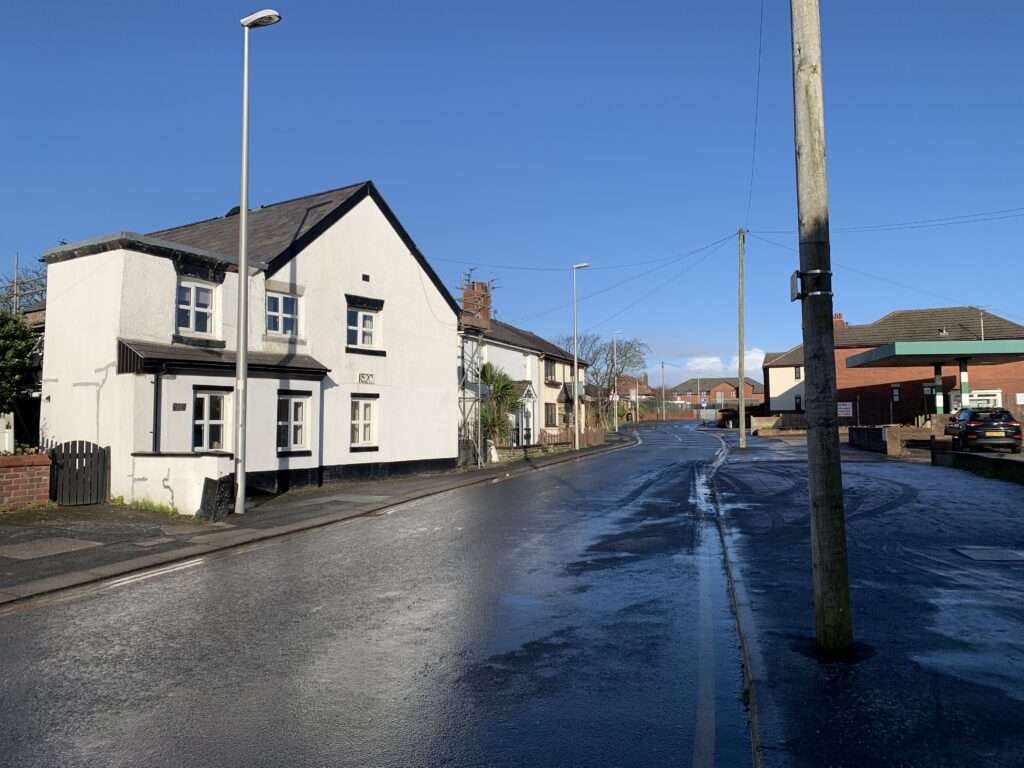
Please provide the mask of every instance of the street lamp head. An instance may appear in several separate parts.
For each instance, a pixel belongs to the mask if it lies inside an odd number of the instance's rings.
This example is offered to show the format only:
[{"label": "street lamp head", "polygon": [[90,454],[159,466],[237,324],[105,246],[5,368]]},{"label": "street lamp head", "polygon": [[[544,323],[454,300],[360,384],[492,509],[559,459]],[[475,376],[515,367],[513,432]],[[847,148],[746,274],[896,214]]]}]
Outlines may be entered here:
[{"label": "street lamp head", "polygon": [[240,20],[241,25],[248,28],[255,28],[269,26],[278,23],[281,19],[281,15],[276,11],[272,9],[264,9],[255,13]]},{"label": "street lamp head", "polygon": [[619,331],[613,331],[612,334],[613,336],[620,335],[623,333],[621,330]]},{"label": "street lamp head", "polygon": [[580,263],[572,265],[572,269],[576,270],[577,269],[587,268],[590,264],[583,262],[585,263]]}]

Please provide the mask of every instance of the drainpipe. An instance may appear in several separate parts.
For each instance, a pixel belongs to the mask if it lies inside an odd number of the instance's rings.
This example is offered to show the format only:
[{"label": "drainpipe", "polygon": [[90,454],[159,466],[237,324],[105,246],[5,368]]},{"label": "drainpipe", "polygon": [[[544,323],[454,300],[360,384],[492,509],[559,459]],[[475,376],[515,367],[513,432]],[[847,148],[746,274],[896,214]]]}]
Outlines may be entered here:
[{"label": "drainpipe", "polygon": [[166,372],[166,364],[154,373],[153,427],[152,428],[152,453],[160,453],[160,431],[161,423],[160,416],[162,401],[162,389],[161,385],[162,377]]}]

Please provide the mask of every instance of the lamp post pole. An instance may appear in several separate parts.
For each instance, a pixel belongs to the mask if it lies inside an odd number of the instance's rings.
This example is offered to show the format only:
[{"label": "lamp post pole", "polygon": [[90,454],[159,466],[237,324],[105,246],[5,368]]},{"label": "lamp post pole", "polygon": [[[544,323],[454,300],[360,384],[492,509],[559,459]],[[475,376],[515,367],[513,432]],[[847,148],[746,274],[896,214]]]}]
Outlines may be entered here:
[{"label": "lamp post pole", "polygon": [[589,267],[587,263],[572,264],[573,288],[573,383],[574,433],[574,450],[579,450],[580,444],[579,411],[578,357],[577,321],[576,276],[577,270]]},{"label": "lamp post pole", "polygon": [[618,405],[617,382],[617,357],[616,336],[622,334],[621,330],[612,332],[613,348],[612,372],[613,376],[613,416],[615,433],[617,433],[619,428],[618,419]]},{"label": "lamp post pole", "polygon": [[246,452],[247,361],[248,333],[248,264],[247,240],[248,198],[248,117],[249,95],[249,29],[275,24],[281,20],[280,14],[270,9],[265,9],[240,20],[244,30],[243,59],[241,168],[241,181],[239,219],[238,291],[235,402],[235,437],[236,491],[234,513],[245,514],[246,470],[245,466]]}]

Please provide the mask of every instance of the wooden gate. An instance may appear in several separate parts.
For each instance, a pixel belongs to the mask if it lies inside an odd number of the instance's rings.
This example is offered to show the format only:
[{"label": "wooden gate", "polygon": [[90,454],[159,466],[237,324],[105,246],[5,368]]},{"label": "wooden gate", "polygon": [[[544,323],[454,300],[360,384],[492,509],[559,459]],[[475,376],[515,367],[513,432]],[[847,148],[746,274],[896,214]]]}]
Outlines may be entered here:
[{"label": "wooden gate", "polygon": [[52,462],[50,499],[63,506],[95,504],[107,502],[109,495],[110,463],[110,448],[83,441],[70,441],[57,446],[49,451]]}]

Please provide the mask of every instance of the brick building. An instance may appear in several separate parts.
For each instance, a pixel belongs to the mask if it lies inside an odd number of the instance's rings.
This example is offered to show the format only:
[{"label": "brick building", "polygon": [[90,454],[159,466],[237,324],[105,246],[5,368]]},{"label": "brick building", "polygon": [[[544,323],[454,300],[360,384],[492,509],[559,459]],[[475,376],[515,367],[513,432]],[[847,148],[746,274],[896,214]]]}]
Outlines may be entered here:
[{"label": "brick building", "polygon": [[[739,399],[738,377],[700,377],[688,379],[668,390],[667,399],[671,402],[680,402],[699,407],[702,395],[710,408],[722,405],[735,405]],[[764,388],[761,383],[748,377],[744,377],[744,398],[747,404],[753,406],[764,401]]]},{"label": "brick building", "polygon": [[[917,342],[1024,340],[1024,327],[974,306],[932,309],[895,311],[870,324],[854,325],[845,322],[839,313],[834,318],[837,401],[853,403],[853,416],[840,420],[844,423],[878,424],[887,423],[914,423],[936,412],[937,400],[935,396],[936,372],[931,365],[896,367],[847,367],[847,359],[892,343]],[[765,355],[763,365],[766,406],[769,413],[798,413],[804,410],[803,347],[799,345],[785,352],[770,352]],[[975,403],[1005,406],[1019,417],[1024,417],[1024,405],[1018,404],[1018,395],[1024,395],[1024,360],[971,366],[969,384]],[[959,367],[947,364],[941,366],[941,392],[944,412],[948,413],[960,405]]]}]

